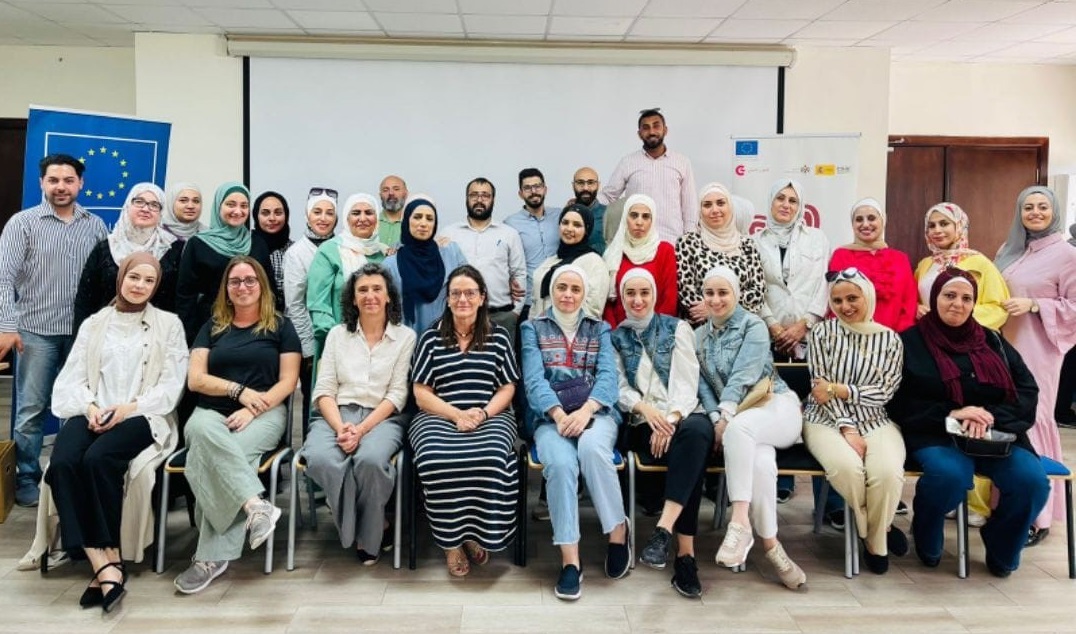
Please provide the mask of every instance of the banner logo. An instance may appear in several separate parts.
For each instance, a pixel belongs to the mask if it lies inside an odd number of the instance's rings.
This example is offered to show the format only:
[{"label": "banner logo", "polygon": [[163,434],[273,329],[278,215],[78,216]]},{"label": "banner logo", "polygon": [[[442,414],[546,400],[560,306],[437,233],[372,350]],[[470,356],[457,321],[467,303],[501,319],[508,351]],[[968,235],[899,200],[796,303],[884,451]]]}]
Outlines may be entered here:
[{"label": "banner logo", "polygon": [[735,143],[735,155],[738,157],[757,157],[759,153],[759,142],[756,140],[737,140]]},{"label": "banner logo", "polygon": [[814,174],[817,176],[835,176],[837,173],[837,168],[835,164],[816,164],[814,167]]}]

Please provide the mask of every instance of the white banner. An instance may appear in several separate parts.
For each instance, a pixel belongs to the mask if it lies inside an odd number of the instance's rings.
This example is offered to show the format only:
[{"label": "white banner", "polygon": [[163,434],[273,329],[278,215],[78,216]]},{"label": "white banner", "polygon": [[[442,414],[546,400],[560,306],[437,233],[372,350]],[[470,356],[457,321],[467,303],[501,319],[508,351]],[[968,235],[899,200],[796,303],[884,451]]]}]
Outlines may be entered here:
[{"label": "white banner", "polygon": [[756,213],[751,223],[751,232],[755,233],[765,227],[770,187],[777,180],[787,178],[799,181],[803,187],[804,218],[809,226],[822,228],[833,248],[852,242],[852,234],[850,217],[851,205],[856,203],[859,134],[818,135],[733,136],[733,172],[728,181],[733,194],[746,198],[755,205]]}]

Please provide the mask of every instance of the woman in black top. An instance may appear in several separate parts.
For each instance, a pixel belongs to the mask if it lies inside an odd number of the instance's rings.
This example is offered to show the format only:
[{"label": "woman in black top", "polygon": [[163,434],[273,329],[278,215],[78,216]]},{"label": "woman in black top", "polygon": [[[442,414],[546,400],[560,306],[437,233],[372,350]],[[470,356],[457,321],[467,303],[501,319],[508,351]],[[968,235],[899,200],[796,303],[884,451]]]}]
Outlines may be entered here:
[{"label": "woman in black top", "polygon": [[284,274],[283,265],[284,255],[293,242],[290,238],[290,210],[286,199],[280,194],[274,191],[265,191],[255,199],[252,216],[252,237],[265,243],[270,258],[271,268],[266,271],[269,275],[275,297],[275,304],[278,311],[285,312],[284,287]]}]

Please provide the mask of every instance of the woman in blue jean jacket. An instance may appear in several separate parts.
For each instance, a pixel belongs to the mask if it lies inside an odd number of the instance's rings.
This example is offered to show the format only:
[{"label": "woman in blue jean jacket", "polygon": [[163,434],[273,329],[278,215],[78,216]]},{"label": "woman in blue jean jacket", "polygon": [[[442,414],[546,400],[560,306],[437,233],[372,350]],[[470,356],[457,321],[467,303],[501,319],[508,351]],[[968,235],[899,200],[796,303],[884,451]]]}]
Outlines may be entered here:
[{"label": "woman in blue jean jacket", "polygon": [[[631,556],[627,536],[627,523],[619,481],[612,460],[620,419],[615,407],[618,397],[616,359],[608,324],[586,316],[581,307],[587,290],[586,273],[574,265],[565,265],[555,271],[551,281],[552,307],[521,326],[523,373],[530,406],[526,414],[528,431],[532,433],[545,478],[554,542],[561,549],[562,567],[554,592],[558,598],[572,601],[580,597],[582,578],[578,546],[580,538],[577,490],[579,476],[582,472],[604,532],[610,536],[605,566],[607,576],[614,579],[626,576],[630,569]],[[589,397],[581,407],[568,413],[553,387],[559,382],[587,375],[592,383]]]}]

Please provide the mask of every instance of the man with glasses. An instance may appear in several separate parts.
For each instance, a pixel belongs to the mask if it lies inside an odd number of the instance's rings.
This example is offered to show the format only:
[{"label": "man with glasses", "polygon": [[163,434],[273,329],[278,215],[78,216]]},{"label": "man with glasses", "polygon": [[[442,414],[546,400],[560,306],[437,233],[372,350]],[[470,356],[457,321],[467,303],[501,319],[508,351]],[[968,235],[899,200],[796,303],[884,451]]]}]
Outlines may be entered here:
[{"label": "man with glasses", "polygon": [[521,321],[526,319],[529,314],[530,300],[534,270],[546,259],[556,254],[559,244],[559,222],[560,208],[545,207],[546,187],[542,171],[532,167],[521,170],[518,177],[520,198],[524,201],[523,208],[505,219],[506,224],[517,231],[521,239],[526,260],[526,293]]},{"label": "man with glasses", "polygon": [[574,202],[584,205],[591,210],[594,220],[594,226],[590,238],[590,244],[599,254],[603,254],[606,246],[606,238],[604,234],[604,222],[606,211],[606,205],[597,200],[598,193],[601,185],[597,172],[591,167],[582,167],[575,172],[572,182],[572,187],[574,194]]},{"label": "man with glasses", "polygon": [[42,472],[39,461],[43,438],[43,425],[54,382],[73,344],[73,303],[83,266],[94,246],[108,236],[102,220],[76,203],[83,181],[84,165],[72,156],[57,154],[47,156],[39,162],[43,200],[39,205],[20,211],[11,217],[0,236],[0,361],[13,349],[17,354],[15,395],[13,406],[16,411],[14,434],[17,461],[16,502],[21,506],[37,506]]},{"label": "man with glasses", "polygon": [[[379,189],[382,211],[378,220],[378,237],[381,242],[389,246],[390,252],[386,255],[391,255],[399,246],[401,235],[403,211],[408,197],[407,185],[403,179],[394,175],[389,175],[382,180]],[[343,210],[344,215],[349,210]]]},{"label": "man with glasses", "polygon": [[523,308],[528,271],[523,245],[516,230],[492,219],[495,199],[495,187],[487,178],[477,177],[468,183],[466,190],[467,221],[449,225],[442,234],[458,245],[469,263],[481,273],[487,288],[488,310],[491,321],[507,329],[514,342],[517,321]]},{"label": "man with glasses", "polygon": [[[686,156],[668,149],[664,141],[668,131],[664,117],[658,107],[641,111],[638,121],[638,135],[643,144],[641,149],[622,158],[605,186],[598,195],[599,202],[608,206],[614,201],[639,193],[649,195],[657,204],[655,219],[661,239],[674,244],[679,237],[696,227],[698,219],[698,201],[691,162]],[[605,222],[613,222],[610,217]]]}]

